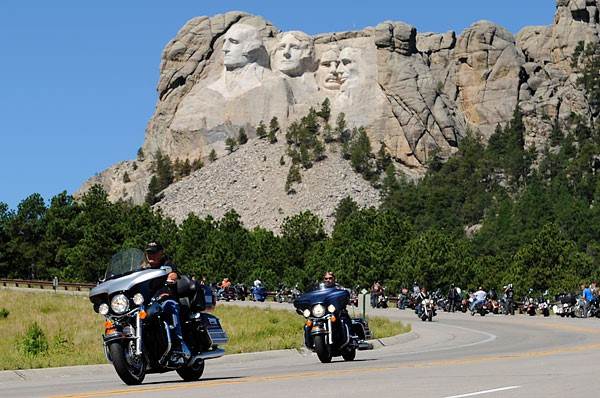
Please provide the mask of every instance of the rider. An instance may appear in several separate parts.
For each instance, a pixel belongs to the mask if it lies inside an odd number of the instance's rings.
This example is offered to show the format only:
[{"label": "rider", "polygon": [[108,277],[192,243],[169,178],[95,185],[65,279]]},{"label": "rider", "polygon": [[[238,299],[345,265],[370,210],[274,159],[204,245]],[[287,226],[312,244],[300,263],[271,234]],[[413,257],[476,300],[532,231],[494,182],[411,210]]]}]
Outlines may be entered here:
[{"label": "rider", "polygon": [[425,287],[421,287],[418,295],[416,298],[417,305],[416,306],[415,311],[419,316],[421,315],[423,310],[422,305],[423,300],[427,299],[431,298],[430,297],[429,293]]},{"label": "rider", "polygon": [[474,299],[471,305],[470,311],[474,311],[477,307],[477,306],[482,305],[484,304],[487,298],[487,293],[483,290],[484,289],[480,286],[476,292],[474,294]]},{"label": "rider", "polygon": [[448,295],[448,310],[451,312],[455,312],[456,304],[458,293],[456,290],[455,285],[452,283],[449,290]]},{"label": "rider", "polygon": [[383,294],[383,289],[379,281],[376,281],[373,285],[371,289],[371,295],[370,299],[371,303],[371,307],[375,308],[377,305],[377,301],[379,296]]},{"label": "rider", "polygon": [[[177,300],[176,287],[176,282],[179,278],[179,274],[175,265],[169,261],[165,255],[163,246],[159,243],[154,241],[147,244],[145,250],[146,264],[146,268],[159,268],[168,272],[168,274],[165,288],[160,289],[156,294],[160,302],[161,307],[163,311],[167,316],[166,318],[168,323],[172,323],[170,326],[174,332],[173,347],[171,354],[171,361],[176,365],[184,363],[191,357],[191,353],[184,340],[180,322],[179,309],[179,304]],[[169,317],[172,322],[168,322]]]},{"label": "rider", "polygon": [[[345,289],[341,285],[337,284],[335,276],[332,271],[326,271],[323,277],[323,284],[326,288]],[[350,317],[346,308],[340,309],[340,317],[341,321],[345,323],[349,326],[351,325]]]}]

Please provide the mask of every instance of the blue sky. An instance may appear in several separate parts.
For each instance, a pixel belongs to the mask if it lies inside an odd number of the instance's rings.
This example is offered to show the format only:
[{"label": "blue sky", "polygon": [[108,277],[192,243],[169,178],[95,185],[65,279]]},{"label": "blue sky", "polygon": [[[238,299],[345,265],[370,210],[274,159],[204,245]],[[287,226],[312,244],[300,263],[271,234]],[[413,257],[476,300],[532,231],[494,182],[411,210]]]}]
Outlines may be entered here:
[{"label": "blue sky", "polygon": [[510,0],[350,1],[333,1],[235,0],[157,1],[152,0],[56,1],[1,0],[0,6],[0,200],[14,209],[22,199],[37,191],[47,199],[64,190],[72,193],[90,176],[121,160],[134,158],[143,141],[145,127],[154,110],[160,58],[163,47],[186,21],[196,16],[214,14],[232,10],[241,10],[261,15],[283,30],[302,30],[311,34],[364,28],[385,20],[398,20],[413,24],[420,32],[453,30],[460,32],[477,20],[486,19],[500,24],[516,34],[523,26],[551,24],[555,8],[555,0]]}]

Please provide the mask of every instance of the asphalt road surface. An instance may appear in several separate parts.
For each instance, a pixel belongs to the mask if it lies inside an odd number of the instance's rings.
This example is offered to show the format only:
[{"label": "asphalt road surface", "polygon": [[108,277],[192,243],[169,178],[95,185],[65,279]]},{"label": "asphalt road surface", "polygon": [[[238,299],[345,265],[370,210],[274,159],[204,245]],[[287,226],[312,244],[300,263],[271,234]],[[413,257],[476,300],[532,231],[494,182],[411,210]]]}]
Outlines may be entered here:
[{"label": "asphalt road surface", "polygon": [[343,362],[341,358],[329,364],[321,364],[314,354],[288,350],[265,353],[230,355],[219,359],[207,361],[204,376],[199,382],[183,383],[174,372],[161,375],[147,375],[144,385],[129,387],[123,384],[110,365],[89,366],[23,371],[0,372],[0,397],[178,397],[242,397],[246,398],[281,397],[354,397],[385,398],[389,397],[452,398],[477,396],[486,397],[545,397],[596,396],[600,390],[600,319],[570,319],[517,316],[513,317],[439,313],[432,323],[421,322],[410,310],[371,310],[370,313],[412,323],[413,333],[388,340],[385,347],[359,352],[354,362]]}]

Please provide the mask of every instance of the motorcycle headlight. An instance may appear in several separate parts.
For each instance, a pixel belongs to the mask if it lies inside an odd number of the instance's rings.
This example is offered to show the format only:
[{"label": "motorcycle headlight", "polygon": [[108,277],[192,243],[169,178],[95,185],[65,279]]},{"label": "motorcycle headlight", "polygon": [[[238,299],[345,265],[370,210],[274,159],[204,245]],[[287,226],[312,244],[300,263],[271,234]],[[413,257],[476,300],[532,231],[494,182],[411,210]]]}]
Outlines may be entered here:
[{"label": "motorcycle headlight", "polygon": [[135,304],[139,306],[143,304],[144,302],[144,298],[142,294],[140,293],[136,293],[133,297],[133,301]]},{"label": "motorcycle headlight", "polygon": [[303,316],[306,318],[310,317],[310,315],[311,313],[309,309],[305,309],[303,312]]},{"label": "motorcycle headlight", "polygon": [[129,301],[127,297],[123,294],[119,294],[114,296],[111,300],[111,307],[113,311],[117,314],[122,314],[126,312],[129,308]]},{"label": "motorcycle headlight", "polygon": [[325,308],[323,305],[319,304],[318,304],[313,307],[312,312],[313,315],[318,318],[323,316],[325,313]]},{"label": "motorcycle headlight", "polygon": [[332,304],[330,304],[327,308],[328,312],[333,313],[336,311],[336,307]]},{"label": "motorcycle headlight", "polygon": [[101,305],[100,303],[98,310],[101,315],[107,315],[109,311],[109,307],[108,304],[104,303],[102,303]]}]

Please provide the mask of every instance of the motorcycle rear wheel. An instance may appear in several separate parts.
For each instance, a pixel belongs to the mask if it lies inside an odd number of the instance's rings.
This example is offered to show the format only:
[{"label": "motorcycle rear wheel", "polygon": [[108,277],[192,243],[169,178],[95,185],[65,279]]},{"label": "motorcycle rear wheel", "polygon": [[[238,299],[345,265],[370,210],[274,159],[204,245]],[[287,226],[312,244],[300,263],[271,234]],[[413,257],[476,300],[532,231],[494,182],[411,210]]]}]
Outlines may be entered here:
[{"label": "motorcycle rear wheel", "polygon": [[123,343],[115,342],[109,345],[109,351],[115,370],[123,382],[128,385],[138,385],[142,383],[145,377],[146,371],[146,365],[143,357],[137,359],[139,362],[139,368],[136,369],[131,362],[133,359],[131,353],[133,341]]},{"label": "motorcycle rear wheel", "polygon": [[326,342],[326,335],[315,335],[314,338],[314,343],[315,351],[319,359],[323,363],[330,363],[332,359],[332,355]]},{"label": "motorcycle rear wheel", "polygon": [[205,362],[202,360],[202,364],[195,369],[191,367],[187,367],[176,369],[176,371],[183,380],[187,382],[196,381],[200,379],[204,371],[205,366]]},{"label": "motorcycle rear wheel", "polygon": [[427,318],[429,322],[431,322],[433,317],[433,314],[431,313],[429,313],[428,318]]},{"label": "motorcycle rear wheel", "polygon": [[352,349],[348,349],[344,350],[343,349],[342,356],[345,361],[352,361],[355,359],[356,353],[356,348],[352,347]]}]

